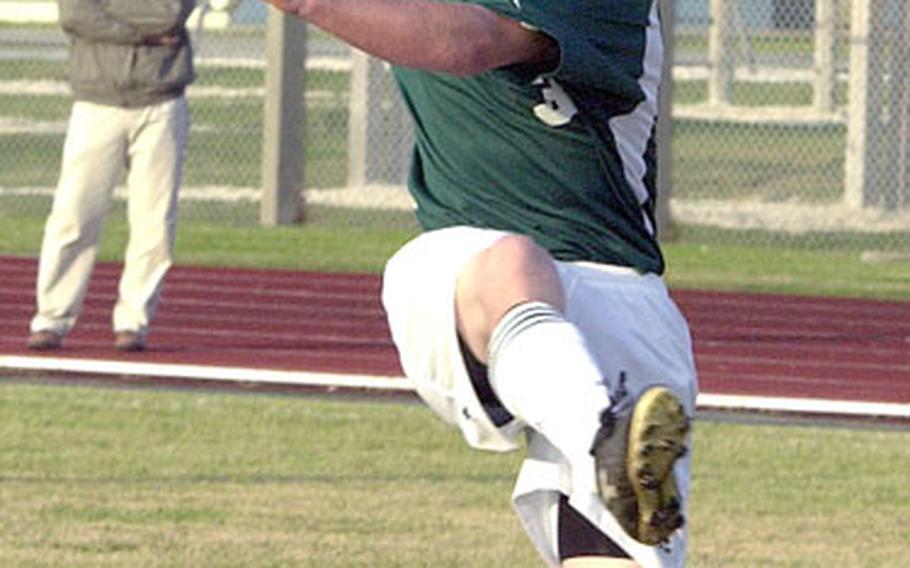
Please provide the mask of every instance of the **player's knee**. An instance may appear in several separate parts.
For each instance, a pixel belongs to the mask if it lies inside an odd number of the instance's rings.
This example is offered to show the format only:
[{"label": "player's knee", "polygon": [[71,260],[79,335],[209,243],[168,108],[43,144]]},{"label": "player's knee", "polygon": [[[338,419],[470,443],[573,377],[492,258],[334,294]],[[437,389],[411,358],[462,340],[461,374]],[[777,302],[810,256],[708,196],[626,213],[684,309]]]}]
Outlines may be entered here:
[{"label": "player's knee", "polygon": [[474,350],[479,345],[485,345],[484,341],[502,316],[515,305],[529,301],[541,301],[552,305],[561,311],[564,307],[564,296],[561,283],[554,262],[547,252],[527,237],[520,235],[509,235],[500,239],[473,259],[459,277],[456,296],[456,306],[459,322],[459,329],[465,336],[475,353],[482,354],[482,350]]},{"label": "player's knee", "polygon": [[[469,298],[483,303],[494,312],[509,308],[514,301],[538,296],[545,284],[547,288],[553,287],[555,270],[552,260],[547,252],[535,244],[533,240],[522,235],[507,235],[499,240],[479,254],[469,263],[459,279],[459,287],[464,298]],[[507,302],[504,306],[499,302]]]},{"label": "player's knee", "polygon": [[520,281],[529,278],[533,279],[538,278],[541,272],[549,272],[552,268],[552,259],[547,251],[538,245],[528,236],[513,234],[503,237],[497,241],[481,255],[482,261],[481,266],[485,275],[508,281]]}]

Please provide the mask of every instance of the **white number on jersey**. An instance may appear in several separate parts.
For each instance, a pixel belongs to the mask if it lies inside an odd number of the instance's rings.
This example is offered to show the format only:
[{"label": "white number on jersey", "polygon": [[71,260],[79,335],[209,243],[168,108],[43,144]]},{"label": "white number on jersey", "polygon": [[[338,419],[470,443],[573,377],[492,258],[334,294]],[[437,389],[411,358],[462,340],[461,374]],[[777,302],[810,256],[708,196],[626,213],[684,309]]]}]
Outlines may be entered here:
[{"label": "white number on jersey", "polygon": [[555,127],[567,125],[577,113],[577,107],[559,84],[555,80],[547,78],[537,78],[532,85],[540,87],[541,95],[543,102],[535,106],[533,110],[536,117],[547,125]]}]

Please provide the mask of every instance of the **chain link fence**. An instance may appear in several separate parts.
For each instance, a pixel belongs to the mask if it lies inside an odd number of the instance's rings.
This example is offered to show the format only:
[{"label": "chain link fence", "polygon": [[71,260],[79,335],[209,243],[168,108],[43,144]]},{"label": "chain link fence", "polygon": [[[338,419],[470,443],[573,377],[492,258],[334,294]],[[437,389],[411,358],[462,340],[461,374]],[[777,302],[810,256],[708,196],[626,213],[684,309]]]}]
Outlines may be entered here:
[{"label": "chain link fence", "polygon": [[[319,31],[309,29],[304,91],[301,95],[306,117],[301,169],[306,173],[303,186],[304,222],[340,228],[398,227],[417,230],[404,185],[411,132],[384,68],[380,68],[384,92],[380,94],[371,82],[370,109],[352,107],[352,82],[364,80],[366,58]],[[257,0],[216,0],[199,6],[190,21],[198,80],[187,90],[192,122],[181,194],[181,225],[197,222],[238,226],[259,224],[262,176],[267,27],[266,6]],[[14,21],[16,14],[4,11],[4,2],[0,1],[0,22],[7,16],[7,24],[0,24],[0,216],[45,218],[57,180],[66,126],[72,102],[67,79],[67,38],[56,23],[56,2],[34,2],[33,22]],[[370,143],[372,166],[350,161],[358,146]],[[116,189],[113,217],[122,215],[125,187]],[[376,129],[381,127],[384,138],[379,149],[374,146]],[[376,77],[376,61],[367,62]]]},{"label": "chain link fence", "polygon": [[[910,252],[910,9],[905,0],[675,0],[673,56],[673,131],[669,238],[698,242]],[[412,132],[386,67],[310,27],[307,37],[303,182],[304,223],[337,227],[415,227],[405,185]],[[261,189],[266,31],[266,7],[256,0],[210,3],[192,19],[198,78],[188,92],[192,122],[181,202],[181,223],[257,224]],[[47,213],[57,176],[70,100],[66,76],[66,38],[52,20],[45,22],[0,24],[0,215],[43,217]]]},{"label": "chain link fence", "polygon": [[822,247],[856,247],[873,250],[906,249],[910,243],[910,187],[907,176],[908,112],[910,104],[907,68],[910,54],[910,8],[904,0],[681,0],[677,2],[674,69],[672,217],[683,238],[707,238],[712,234],[733,242]]}]

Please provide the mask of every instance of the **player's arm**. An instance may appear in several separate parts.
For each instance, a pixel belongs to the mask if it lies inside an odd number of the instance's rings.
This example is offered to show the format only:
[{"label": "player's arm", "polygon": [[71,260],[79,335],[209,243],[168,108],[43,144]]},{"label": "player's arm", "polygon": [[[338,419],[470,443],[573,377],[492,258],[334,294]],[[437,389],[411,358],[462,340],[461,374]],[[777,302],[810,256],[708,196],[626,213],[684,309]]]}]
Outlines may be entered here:
[{"label": "player's arm", "polygon": [[363,51],[397,65],[464,76],[514,64],[537,64],[557,60],[558,50],[556,43],[546,35],[526,28],[516,21],[497,14],[481,6],[458,3],[442,3],[431,0],[265,0],[280,10],[297,16]]}]

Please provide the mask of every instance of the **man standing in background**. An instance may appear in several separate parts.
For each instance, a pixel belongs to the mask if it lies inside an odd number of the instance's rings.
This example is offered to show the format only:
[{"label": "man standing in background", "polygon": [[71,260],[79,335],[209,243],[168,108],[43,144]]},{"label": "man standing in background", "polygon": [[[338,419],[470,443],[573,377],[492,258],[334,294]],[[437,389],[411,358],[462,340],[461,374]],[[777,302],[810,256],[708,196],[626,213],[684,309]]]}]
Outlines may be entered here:
[{"label": "man standing in background", "polygon": [[185,22],[195,6],[195,0],[59,0],[59,21],[70,40],[69,71],[74,101],[66,135],[60,177],[43,237],[36,291],[37,311],[31,322],[28,348],[42,350],[59,348],[80,314],[95,260],[104,222],[110,210],[113,191],[124,175],[128,192],[127,218],[130,231],[112,324],[118,351],[139,351],[145,348],[148,331],[161,295],[164,278],[171,265],[177,220],[178,191],[183,170],[183,154],[189,130],[189,115],[184,91],[194,78],[192,50]]}]

